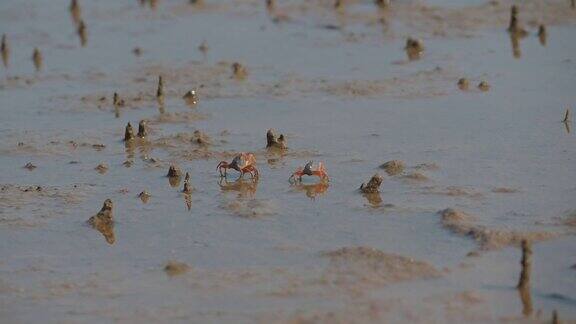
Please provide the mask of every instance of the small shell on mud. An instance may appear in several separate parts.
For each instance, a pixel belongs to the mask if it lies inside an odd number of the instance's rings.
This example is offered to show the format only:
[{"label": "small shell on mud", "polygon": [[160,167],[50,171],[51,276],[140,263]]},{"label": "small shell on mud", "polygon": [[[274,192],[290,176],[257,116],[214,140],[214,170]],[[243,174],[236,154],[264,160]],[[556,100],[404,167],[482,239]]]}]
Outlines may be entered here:
[{"label": "small shell on mud", "polygon": [[107,164],[105,163],[101,163],[95,167],[95,170],[99,172],[101,174],[103,174],[107,172],[109,168]]},{"label": "small shell on mud", "polygon": [[189,271],[190,270],[190,266],[185,263],[176,261],[168,261],[164,267],[164,270],[170,277],[183,274]]},{"label": "small shell on mud", "polygon": [[468,90],[469,86],[469,82],[468,79],[464,78],[460,78],[457,84],[460,90]]},{"label": "small shell on mud", "polygon": [[198,95],[197,95],[195,90],[189,90],[183,97],[183,98],[189,106],[190,105],[196,105],[198,102]]},{"label": "small shell on mud", "polygon": [[34,170],[36,168],[36,164],[35,166],[32,162],[29,162],[23,167],[29,170],[30,171]]},{"label": "small shell on mud", "polygon": [[266,135],[267,139],[267,143],[266,148],[270,148],[283,149],[281,150],[287,149],[286,141],[284,136],[285,135],[281,134],[277,137],[273,129],[269,129]]},{"label": "small shell on mud", "polygon": [[43,60],[42,55],[39,49],[38,48],[34,48],[32,58],[35,68],[37,72],[41,70],[43,65]]},{"label": "small shell on mud", "polygon": [[232,64],[232,67],[233,77],[237,79],[243,79],[247,77],[248,73],[247,69],[241,64],[237,62],[236,62]]},{"label": "small shell on mud", "polygon": [[171,177],[169,178],[175,177],[179,177],[183,174],[182,173],[179,167],[175,165],[171,165],[167,174],[167,177]]},{"label": "small shell on mud", "polygon": [[375,193],[379,192],[379,188],[383,181],[383,179],[379,174],[375,174],[369,181],[368,183],[363,183],[360,187],[360,191],[363,193]]},{"label": "small shell on mud", "polygon": [[151,194],[146,191],[142,191],[138,196],[142,201],[143,203],[147,203],[149,200],[151,196]]},{"label": "small shell on mud", "polygon": [[132,53],[136,56],[138,57],[142,55],[143,51],[140,47],[135,47],[132,49]]},{"label": "small shell on mud", "polygon": [[478,85],[478,89],[480,89],[480,90],[485,92],[490,90],[490,85],[485,81],[481,81]]},{"label": "small shell on mud", "polygon": [[144,138],[146,137],[148,133],[147,131],[146,122],[145,120],[141,120],[139,123],[139,127],[137,136],[140,138]]},{"label": "small shell on mud", "polygon": [[132,126],[129,121],[125,129],[125,133],[124,140],[126,142],[128,142],[134,139],[135,138],[134,131]]},{"label": "small shell on mud", "polygon": [[193,190],[190,182],[190,174],[187,172],[185,176],[184,182],[184,186],[182,192],[186,194],[190,194],[192,191]]},{"label": "small shell on mud", "polygon": [[424,50],[424,46],[422,40],[419,39],[409,38],[406,41],[405,50],[410,60],[416,60],[420,58]]}]

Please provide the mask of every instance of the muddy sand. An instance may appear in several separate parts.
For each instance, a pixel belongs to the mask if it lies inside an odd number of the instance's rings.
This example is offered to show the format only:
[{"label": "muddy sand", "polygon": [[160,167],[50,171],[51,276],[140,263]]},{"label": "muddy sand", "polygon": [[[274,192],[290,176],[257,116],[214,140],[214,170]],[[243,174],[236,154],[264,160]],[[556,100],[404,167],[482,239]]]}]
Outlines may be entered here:
[{"label": "muddy sand", "polygon": [[[398,0],[394,1],[343,0],[284,1],[158,0],[126,1],[6,0],[0,4],[1,59],[0,102],[0,317],[2,323],[121,322],[329,323],[434,322],[485,323],[489,322],[540,323],[552,321],[554,312],[562,323],[576,322],[576,171],[576,140],[572,114],[574,104],[576,11],[569,1]],[[232,168],[222,180],[216,167],[222,160],[231,163],[240,152],[253,152],[259,177],[247,172],[242,180]],[[289,183],[289,176],[311,161],[323,163],[328,179],[304,175],[301,181]],[[521,274],[522,242],[528,240],[532,252],[523,276],[531,279],[517,288]]]}]

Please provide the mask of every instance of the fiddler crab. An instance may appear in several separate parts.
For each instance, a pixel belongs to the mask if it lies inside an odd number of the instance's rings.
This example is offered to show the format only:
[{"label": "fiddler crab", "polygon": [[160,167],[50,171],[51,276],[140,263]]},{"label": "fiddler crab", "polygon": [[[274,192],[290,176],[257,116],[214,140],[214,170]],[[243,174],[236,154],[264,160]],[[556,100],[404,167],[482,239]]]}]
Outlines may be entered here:
[{"label": "fiddler crab", "polygon": [[314,162],[309,160],[304,167],[300,167],[290,176],[289,181],[292,183],[301,182],[303,175],[311,176],[315,176],[319,177],[321,181],[330,181],[326,170],[322,162],[318,162],[317,166],[314,169]]},{"label": "fiddler crab", "polygon": [[259,173],[256,167],[256,159],[254,153],[244,153],[244,152],[236,155],[230,163],[222,161],[217,165],[217,169],[220,173],[221,177],[226,177],[227,173],[227,169],[233,169],[240,172],[240,179],[245,175],[243,174],[249,173],[252,178],[259,178]]}]

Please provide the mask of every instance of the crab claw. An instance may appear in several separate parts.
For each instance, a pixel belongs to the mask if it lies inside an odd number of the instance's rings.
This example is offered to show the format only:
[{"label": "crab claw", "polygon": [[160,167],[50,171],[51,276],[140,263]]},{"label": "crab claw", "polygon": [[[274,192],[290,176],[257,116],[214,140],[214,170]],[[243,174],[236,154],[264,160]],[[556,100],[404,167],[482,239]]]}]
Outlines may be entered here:
[{"label": "crab claw", "polygon": [[302,171],[302,173],[306,175],[311,176],[313,175],[313,171],[312,167],[313,165],[313,161],[311,160],[307,162]]},{"label": "crab claw", "polygon": [[297,181],[301,181],[302,175],[304,174],[303,172],[303,168],[301,167],[299,167],[288,179],[290,183],[296,183]]}]

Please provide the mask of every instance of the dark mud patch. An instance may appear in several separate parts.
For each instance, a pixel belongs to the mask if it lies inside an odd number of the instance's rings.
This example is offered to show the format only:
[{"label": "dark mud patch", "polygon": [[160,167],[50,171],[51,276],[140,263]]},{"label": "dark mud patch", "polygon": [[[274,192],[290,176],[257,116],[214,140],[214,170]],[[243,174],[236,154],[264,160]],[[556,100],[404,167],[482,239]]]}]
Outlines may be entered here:
[{"label": "dark mud patch", "polygon": [[439,212],[441,219],[442,226],[454,233],[473,238],[478,244],[480,250],[495,250],[512,245],[519,245],[523,240],[534,241],[538,241],[547,240],[558,236],[558,233],[543,231],[538,231],[526,232],[497,229],[492,229],[485,226],[476,224],[477,218],[462,211],[453,208],[449,208]]}]

